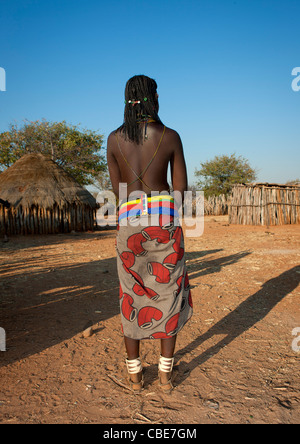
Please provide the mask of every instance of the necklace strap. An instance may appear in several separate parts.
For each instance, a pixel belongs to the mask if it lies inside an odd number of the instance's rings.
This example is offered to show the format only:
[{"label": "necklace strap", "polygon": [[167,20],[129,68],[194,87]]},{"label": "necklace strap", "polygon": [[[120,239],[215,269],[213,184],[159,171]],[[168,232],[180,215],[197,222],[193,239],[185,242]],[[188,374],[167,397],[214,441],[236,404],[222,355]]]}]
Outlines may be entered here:
[{"label": "necklace strap", "polygon": [[142,179],[142,177],[150,166],[157,154],[163,138],[165,133],[166,128],[164,125],[164,129],[158,145],[156,150],[153,155],[150,161],[143,171],[138,175],[129,163],[126,158],[120,146],[118,137],[116,131],[115,134],[119,150],[125,162],[137,178],[132,183],[128,184],[128,188],[130,186],[138,180],[144,185],[151,191],[153,191]]},{"label": "necklace strap", "polygon": [[150,117],[152,116],[148,115],[141,115],[141,119],[140,117],[137,121],[138,123],[145,122],[150,123],[154,123],[157,121],[154,119]]}]

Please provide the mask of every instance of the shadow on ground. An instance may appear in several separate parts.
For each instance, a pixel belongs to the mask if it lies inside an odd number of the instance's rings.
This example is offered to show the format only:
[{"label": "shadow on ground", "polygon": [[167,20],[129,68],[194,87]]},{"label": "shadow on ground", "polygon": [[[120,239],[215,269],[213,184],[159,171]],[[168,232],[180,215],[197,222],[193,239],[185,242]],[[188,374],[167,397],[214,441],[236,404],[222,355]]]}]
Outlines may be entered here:
[{"label": "shadow on ground", "polygon": [[[49,268],[45,267],[44,245],[66,244],[70,238],[65,235],[60,238],[53,236],[48,236],[44,239],[36,237],[25,242],[17,239],[5,251],[21,251],[25,248],[34,248],[35,258],[25,260],[15,255],[0,266],[0,278],[2,274],[0,286],[0,305],[1,313],[0,326],[5,329],[7,340],[7,351],[0,354],[0,366],[4,366],[32,355],[71,338],[81,332],[90,325],[98,325],[98,331],[103,328],[100,323],[119,314],[118,281],[115,257],[87,262],[74,261],[74,265],[63,265],[61,255],[53,249]],[[177,357],[181,357],[197,347],[204,341],[215,334],[227,332],[228,337],[189,364],[190,371],[203,362],[264,316],[286,294],[296,285],[296,274],[292,271],[266,283],[260,291],[252,296],[226,318],[192,343],[188,347],[177,352]],[[187,253],[187,259],[192,261],[190,271],[191,280],[195,277],[218,272],[223,268],[238,261],[250,253],[244,252],[215,259],[205,260],[206,255],[223,252],[221,249]],[[266,296],[268,291],[274,284],[280,289],[272,296]],[[100,235],[114,237],[116,233],[107,231]],[[87,238],[99,239],[99,233],[92,233]],[[5,272],[10,272],[11,276],[2,277]],[[40,251],[41,258],[37,259]],[[76,253],[76,244],[73,249]],[[39,260],[41,267],[37,266]]]},{"label": "shadow on ground", "polygon": [[228,335],[186,364],[185,372],[176,380],[177,385],[183,382],[195,368],[201,365],[218,353],[224,347],[228,345],[258,322],[265,318],[272,309],[286,296],[298,287],[300,280],[300,267],[296,266],[274,278],[269,280],[263,284],[261,289],[252,295],[243,302],[234,310],[213,326],[205,333],[197,338],[185,347],[177,351],[176,356],[176,360],[180,359],[190,352],[195,350],[206,341],[211,338],[221,335]]}]

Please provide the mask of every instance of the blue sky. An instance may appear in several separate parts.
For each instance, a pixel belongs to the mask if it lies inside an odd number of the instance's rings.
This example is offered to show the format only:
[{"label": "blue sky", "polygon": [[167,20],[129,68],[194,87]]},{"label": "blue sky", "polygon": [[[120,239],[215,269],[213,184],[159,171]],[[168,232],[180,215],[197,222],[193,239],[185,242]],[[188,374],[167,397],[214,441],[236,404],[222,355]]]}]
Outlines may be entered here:
[{"label": "blue sky", "polygon": [[164,123],[180,132],[184,146],[190,183],[195,182],[194,171],[204,162],[218,155],[235,153],[249,159],[251,165],[258,170],[258,181],[283,183],[300,177],[300,93],[292,90],[292,70],[300,65],[299,34],[300,0],[197,0],[131,0],[87,1],[67,0],[1,0],[0,23],[0,66],[5,69],[7,78],[6,91],[0,93],[0,131],[7,130],[10,122],[43,119],[67,122],[98,131],[105,136],[122,123],[123,115],[125,82],[134,74],[144,74],[157,79],[160,102],[160,116]]}]

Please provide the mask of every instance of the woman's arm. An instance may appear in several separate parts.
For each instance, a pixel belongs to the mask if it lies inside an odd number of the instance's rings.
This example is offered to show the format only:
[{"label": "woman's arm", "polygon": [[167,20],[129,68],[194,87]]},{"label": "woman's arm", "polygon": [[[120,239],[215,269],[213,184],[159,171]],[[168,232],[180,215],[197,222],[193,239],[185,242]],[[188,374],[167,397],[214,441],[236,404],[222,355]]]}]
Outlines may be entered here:
[{"label": "woman's arm", "polygon": [[111,133],[108,138],[107,143],[107,162],[109,171],[110,179],[112,184],[113,190],[116,196],[119,197],[119,185],[121,181],[121,173],[116,159],[114,154],[115,142],[115,137],[114,133]]},{"label": "woman's arm", "polygon": [[173,149],[173,153],[171,159],[171,175],[173,190],[181,193],[181,198],[183,203],[184,197],[184,192],[187,191],[188,186],[187,177],[187,173],[186,164],[184,156],[183,148],[180,136],[174,130],[172,137],[172,141],[171,141]]}]

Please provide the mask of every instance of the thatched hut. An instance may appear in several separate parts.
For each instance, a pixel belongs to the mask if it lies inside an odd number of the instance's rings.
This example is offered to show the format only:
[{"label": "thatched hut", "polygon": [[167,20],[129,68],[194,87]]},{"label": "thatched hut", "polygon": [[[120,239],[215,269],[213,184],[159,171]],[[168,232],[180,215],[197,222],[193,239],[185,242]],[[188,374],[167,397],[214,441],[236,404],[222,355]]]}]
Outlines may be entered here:
[{"label": "thatched hut", "polygon": [[97,205],[95,198],[75,180],[61,167],[50,158],[39,153],[26,154],[0,175],[0,196],[2,200],[9,202],[10,206],[0,204],[0,233],[9,235],[18,234],[45,234],[66,233],[72,230],[83,231],[94,228]]},{"label": "thatched hut", "polygon": [[262,183],[254,184],[239,184],[234,186],[232,192],[232,198],[229,207],[229,223],[233,224],[254,225],[264,225],[269,226],[273,225],[296,224],[300,224],[300,186],[296,185],[289,185]]}]

